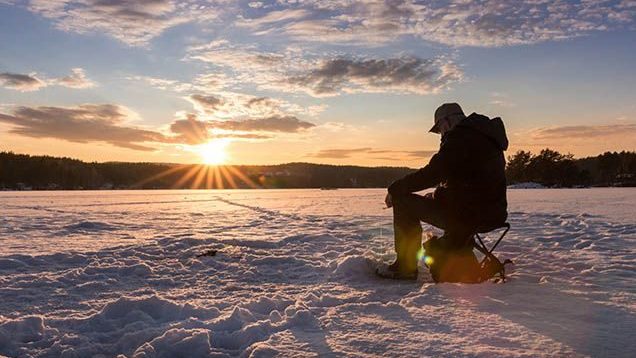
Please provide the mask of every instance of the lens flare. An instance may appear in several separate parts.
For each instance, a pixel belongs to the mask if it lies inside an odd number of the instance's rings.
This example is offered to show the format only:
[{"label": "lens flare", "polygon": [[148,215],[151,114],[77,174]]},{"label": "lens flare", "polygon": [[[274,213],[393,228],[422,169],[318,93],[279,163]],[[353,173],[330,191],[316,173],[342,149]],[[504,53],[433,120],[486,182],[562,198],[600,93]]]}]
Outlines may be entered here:
[{"label": "lens flare", "polygon": [[426,266],[429,267],[433,264],[434,260],[431,256],[426,255],[426,251],[422,248],[420,248],[417,253],[417,257],[418,261],[423,261]]},{"label": "lens flare", "polygon": [[432,257],[430,256],[425,256],[424,259],[424,263],[428,266],[430,267],[433,263],[434,261]]}]

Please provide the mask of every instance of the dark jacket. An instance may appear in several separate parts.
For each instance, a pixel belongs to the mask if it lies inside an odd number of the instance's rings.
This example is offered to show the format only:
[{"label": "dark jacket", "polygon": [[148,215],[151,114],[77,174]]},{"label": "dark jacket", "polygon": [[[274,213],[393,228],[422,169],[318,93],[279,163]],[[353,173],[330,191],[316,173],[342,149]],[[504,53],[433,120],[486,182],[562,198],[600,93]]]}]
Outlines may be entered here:
[{"label": "dark jacket", "polygon": [[496,225],[504,222],[507,216],[507,207],[504,151],[508,148],[508,143],[503,122],[499,117],[491,119],[480,114],[472,113],[442,137],[440,148],[426,166],[392,183],[388,189],[394,198],[410,193],[437,186],[434,195],[435,200],[439,200],[446,214],[451,218],[475,227]]}]

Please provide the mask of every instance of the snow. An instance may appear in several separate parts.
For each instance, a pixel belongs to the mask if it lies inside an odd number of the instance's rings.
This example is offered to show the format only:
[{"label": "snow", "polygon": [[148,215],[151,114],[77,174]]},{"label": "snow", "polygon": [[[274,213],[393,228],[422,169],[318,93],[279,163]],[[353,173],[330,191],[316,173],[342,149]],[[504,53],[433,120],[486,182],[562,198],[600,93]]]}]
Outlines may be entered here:
[{"label": "snow", "polygon": [[[516,262],[507,284],[433,284],[428,273],[421,274],[417,282],[398,282],[376,278],[372,271],[377,263],[393,259],[391,210],[382,210],[383,190],[309,190],[0,192],[0,355],[12,357],[178,357],[241,356],[248,357],[295,356],[499,356],[522,357],[549,356],[633,356],[636,344],[632,337],[636,327],[636,189],[518,189],[509,191],[509,221],[513,227],[497,250],[500,256]],[[218,250],[215,256],[196,256],[209,250]]]}]

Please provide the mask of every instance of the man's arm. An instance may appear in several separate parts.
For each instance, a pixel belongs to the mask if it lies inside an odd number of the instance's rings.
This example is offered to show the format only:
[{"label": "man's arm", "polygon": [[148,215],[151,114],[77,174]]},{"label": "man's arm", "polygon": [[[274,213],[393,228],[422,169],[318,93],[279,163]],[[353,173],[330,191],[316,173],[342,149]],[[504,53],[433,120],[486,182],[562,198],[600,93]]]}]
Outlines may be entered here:
[{"label": "man's arm", "polygon": [[441,181],[443,176],[442,164],[443,154],[441,149],[440,152],[434,155],[426,166],[413,173],[409,174],[402,178],[397,180],[390,185],[388,189],[389,193],[393,196],[416,192],[422,190],[435,186]]},{"label": "man's arm", "polygon": [[432,157],[427,165],[419,170],[393,182],[388,189],[389,194],[393,196],[416,192],[422,190],[433,187],[445,180],[448,175],[449,168],[455,165],[463,158],[462,143],[462,136],[457,133],[451,132],[445,140],[443,141],[439,151]]}]

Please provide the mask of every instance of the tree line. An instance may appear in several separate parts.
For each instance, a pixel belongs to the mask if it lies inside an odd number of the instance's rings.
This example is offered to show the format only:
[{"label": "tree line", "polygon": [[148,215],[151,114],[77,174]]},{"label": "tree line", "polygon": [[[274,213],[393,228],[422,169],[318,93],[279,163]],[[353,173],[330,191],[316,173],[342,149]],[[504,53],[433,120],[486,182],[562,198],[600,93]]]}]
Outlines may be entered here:
[{"label": "tree line", "polygon": [[[371,188],[386,187],[393,181],[415,170],[404,167],[370,167],[293,163],[274,165],[248,166],[226,166],[210,167],[193,164],[188,165],[163,163],[85,162],[76,159],[45,156],[34,156],[9,152],[0,152],[0,189],[115,189],[258,188]],[[506,172],[508,183],[536,182],[548,187],[605,186],[636,186],[636,152],[607,152],[595,157],[576,159],[570,154],[562,154],[549,148],[537,154],[525,151],[519,151],[508,157]]]},{"label": "tree line", "polygon": [[625,186],[636,186],[636,152],[606,152],[597,156],[575,159],[572,154],[563,154],[550,149],[543,149],[537,154],[521,150],[508,157],[506,169],[506,176],[509,184],[528,182],[534,182],[550,187]]},{"label": "tree line", "polygon": [[246,166],[221,166],[209,167],[204,165],[188,164],[107,162],[103,163],[93,162],[89,163],[74,159],[45,156],[34,156],[9,152],[0,152],[0,189],[134,189],[183,189],[230,188],[355,188],[386,187],[394,180],[408,174],[412,169],[404,167],[377,167],[343,166],[302,163],[293,163],[274,165]]}]

